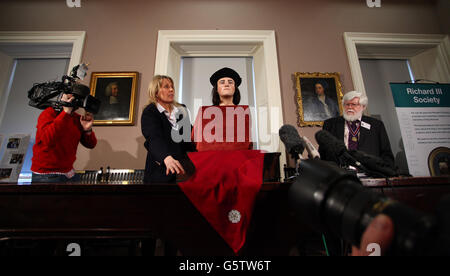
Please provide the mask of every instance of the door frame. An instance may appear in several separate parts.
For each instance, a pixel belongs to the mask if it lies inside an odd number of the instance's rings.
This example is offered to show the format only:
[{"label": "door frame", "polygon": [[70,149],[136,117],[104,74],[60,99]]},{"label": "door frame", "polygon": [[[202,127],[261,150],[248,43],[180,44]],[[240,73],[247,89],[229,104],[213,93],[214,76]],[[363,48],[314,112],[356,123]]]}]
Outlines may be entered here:
[{"label": "door frame", "polygon": [[[3,83],[0,87],[0,122],[2,122],[7,101],[12,82],[12,75],[15,69],[15,59],[32,58],[70,58],[68,70],[67,74],[70,74],[72,68],[81,62],[86,35],[86,31],[50,31],[46,32],[40,31],[0,31],[0,46],[14,45],[15,46],[25,46],[27,51],[21,52],[5,53],[0,49],[3,54],[9,58],[7,73],[0,77],[0,84]],[[71,45],[72,47],[71,51],[62,51],[56,47],[49,47],[44,49],[41,47],[32,47],[35,46],[41,46],[43,45]]]},{"label": "door frame", "polygon": [[[423,52],[433,48],[437,49],[438,57],[438,63],[436,69],[441,77],[441,79],[435,81],[450,82],[450,41],[448,35],[431,35],[409,34],[377,33],[367,33],[345,32],[344,37],[354,88],[354,89],[366,94],[359,58],[384,59],[405,59],[409,60]],[[360,46],[365,47],[366,51],[362,55],[358,49]]]}]

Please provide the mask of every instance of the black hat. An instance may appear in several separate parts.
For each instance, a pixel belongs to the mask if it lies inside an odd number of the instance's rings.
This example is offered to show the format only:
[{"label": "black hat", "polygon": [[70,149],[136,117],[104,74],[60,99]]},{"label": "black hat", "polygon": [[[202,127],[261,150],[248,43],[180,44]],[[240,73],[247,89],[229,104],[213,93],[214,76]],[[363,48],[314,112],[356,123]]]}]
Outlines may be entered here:
[{"label": "black hat", "polygon": [[238,73],[234,70],[226,67],[215,72],[210,78],[210,83],[214,86],[217,84],[218,80],[219,80],[226,77],[232,78],[235,82],[235,86],[237,87],[241,84],[242,80]]}]

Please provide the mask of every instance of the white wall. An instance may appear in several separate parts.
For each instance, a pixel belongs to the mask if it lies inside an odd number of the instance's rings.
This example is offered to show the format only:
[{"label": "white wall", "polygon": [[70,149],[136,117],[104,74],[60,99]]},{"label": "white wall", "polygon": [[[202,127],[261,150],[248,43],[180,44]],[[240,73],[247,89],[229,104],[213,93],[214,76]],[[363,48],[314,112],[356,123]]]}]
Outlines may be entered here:
[{"label": "white wall", "polygon": [[429,80],[431,81],[445,83],[449,81],[450,76],[446,75],[442,69],[445,65],[444,61],[440,59],[440,56],[437,48],[433,48],[411,58],[410,59],[410,66],[414,72],[414,76],[416,80],[422,79],[423,80]]},{"label": "white wall", "polygon": [[[390,141],[393,153],[397,160],[405,160],[404,156],[401,156],[402,152],[401,143],[402,137],[391,90],[389,84],[391,82],[405,82],[411,80],[407,62],[406,60],[360,60],[360,63],[367,95],[369,99],[369,104],[368,109],[370,115],[382,120],[385,125]],[[407,165],[403,161],[397,164],[402,170],[407,169]]]}]

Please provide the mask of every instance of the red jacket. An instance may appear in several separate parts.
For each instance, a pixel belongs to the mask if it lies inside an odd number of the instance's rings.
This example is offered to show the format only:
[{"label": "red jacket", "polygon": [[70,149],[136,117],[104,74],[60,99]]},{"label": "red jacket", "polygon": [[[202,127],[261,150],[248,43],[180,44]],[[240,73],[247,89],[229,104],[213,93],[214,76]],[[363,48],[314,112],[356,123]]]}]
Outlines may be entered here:
[{"label": "red jacket", "polygon": [[68,114],[63,111],[58,114],[51,106],[41,113],[38,120],[36,137],[36,141],[33,147],[33,154],[31,171],[38,173],[50,173],[55,172],[62,173],[66,173],[72,170],[76,157],[77,149],[80,142],[84,147],[92,149],[97,145],[97,140],[94,131],[89,134],[84,132],[80,122],[80,115],[76,113]]}]

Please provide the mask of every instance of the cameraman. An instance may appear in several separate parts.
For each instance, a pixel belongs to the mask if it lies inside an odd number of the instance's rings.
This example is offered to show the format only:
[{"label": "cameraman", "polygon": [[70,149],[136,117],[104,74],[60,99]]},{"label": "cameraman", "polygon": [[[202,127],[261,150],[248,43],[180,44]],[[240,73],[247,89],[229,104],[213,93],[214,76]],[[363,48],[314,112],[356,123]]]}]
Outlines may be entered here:
[{"label": "cameraman", "polygon": [[[36,141],[33,150],[33,154],[31,171],[33,172],[32,178],[32,182],[51,183],[75,182],[80,180],[73,167],[73,163],[75,162],[78,145],[80,143],[87,148],[92,149],[96,146],[97,142],[96,136],[92,129],[94,119],[92,114],[86,111],[84,116],[75,113],[76,108],[64,106],[62,111],[57,111],[53,107],[49,107],[43,111],[39,117],[37,126]],[[83,94],[89,94],[89,88],[83,85],[77,84],[73,86],[72,94],[63,94],[61,98],[62,102],[70,103],[74,101],[76,95],[87,96]]]}]

